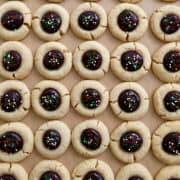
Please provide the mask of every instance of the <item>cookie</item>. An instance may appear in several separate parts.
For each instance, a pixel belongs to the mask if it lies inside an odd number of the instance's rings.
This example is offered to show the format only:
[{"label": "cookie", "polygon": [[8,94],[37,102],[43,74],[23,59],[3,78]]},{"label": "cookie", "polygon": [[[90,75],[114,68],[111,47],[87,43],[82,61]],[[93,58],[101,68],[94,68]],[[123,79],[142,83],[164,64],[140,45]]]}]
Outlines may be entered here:
[{"label": "cookie", "polygon": [[94,157],[98,155],[103,153],[108,147],[110,141],[108,129],[107,128],[103,122],[98,120],[92,119],[91,120],[87,120],[79,124],[73,129],[72,134],[72,144],[74,148],[77,152],[83,156],[88,157]]},{"label": "cookie", "polygon": [[114,175],[112,170],[109,166],[108,164],[103,161],[95,159],[91,159],[83,161],[75,167],[72,173],[72,180],[85,180],[90,179],[107,180],[114,180]]},{"label": "cookie", "polygon": [[108,18],[109,29],[113,36],[118,39],[122,41],[135,41],[139,39],[143,36],[146,31],[148,27],[148,19],[146,14],[143,9],[136,5],[128,3],[123,3],[116,5],[110,12]]},{"label": "cookie", "polygon": [[104,76],[106,72],[108,72],[110,60],[110,57],[109,52],[106,47],[105,47],[101,44],[95,41],[87,41],[82,43],[76,48],[76,49],[73,55],[73,64],[75,69],[79,75],[85,79],[100,79]]},{"label": "cookie", "polygon": [[153,153],[157,159],[166,164],[180,164],[180,155],[179,157],[180,151],[179,147],[180,133],[180,123],[179,121],[176,121],[172,122],[167,122],[163,124],[158,128],[157,128],[152,137],[152,147]]},{"label": "cookie", "polygon": [[18,162],[26,158],[32,153],[33,149],[34,139],[33,134],[30,128],[26,125],[24,123],[14,122],[15,123],[10,123],[4,124],[0,126],[0,160],[6,162]]},{"label": "cookie", "polygon": [[30,108],[30,93],[28,88],[23,82],[15,80],[8,80],[0,83],[0,96],[1,100],[0,105],[0,119],[6,121],[19,121],[23,119],[28,113]]},{"label": "cookie", "polygon": [[127,3],[137,3],[141,1],[142,0],[119,0],[120,2]]},{"label": "cookie", "polygon": [[180,40],[180,7],[179,7],[175,5],[165,5],[155,10],[151,17],[150,23],[152,31],[156,37],[163,41],[169,42],[172,41],[176,41]]},{"label": "cookie", "polygon": [[31,22],[32,17],[30,9],[23,3],[18,1],[8,1],[0,6],[0,27],[1,25],[0,32],[0,37],[5,40],[21,40],[25,38],[28,34],[30,30]]},{"label": "cookie", "polygon": [[47,79],[57,80],[61,79],[67,75],[70,71],[72,66],[72,54],[65,45],[64,45],[59,42],[47,42],[49,43],[42,44],[37,50],[35,56],[35,66],[37,70],[41,75]]},{"label": "cookie", "polygon": [[97,81],[93,80],[85,80],[80,82],[74,86],[71,92],[71,103],[73,107],[79,114],[89,117],[94,117],[100,114],[107,108],[109,99],[109,95],[108,91],[104,85]]},{"label": "cookie", "polygon": [[35,146],[38,152],[43,156],[49,159],[57,158],[64,153],[67,149],[70,143],[71,139],[71,133],[69,128],[65,123],[58,121],[51,121],[46,123],[45,123],[39,127],[40,128],[36,131],[35,138]]},{"label": "cookie", "polygon": [[167,120],[179,120],[180,114],[180,84],[175,84],[175,83],[173,84],[166,84],[162,85],[154,92],[153,99],[154,108],[156,112],[162,119]]},{"label": "cookie", "polygon": [[120,79],[124,81],[136,81],[145,76],[148,72],[151,66],[151,56],[148,50],[143,44],[136,42],[131,42],[129,43],[125,43],[119,46],[112,52],[111,59],[111,68],[113,73]]},{"label": "cookie", "polygon": [[64,1],[62,0],[48,0],[48,2],[58,3]]},{"label": "cookie", "polygon": [[158,173],[155,178],[155,180],[167,180],[165,179],[174,180],[179,180],[180,178],[180,166],[176,165],[172,165],[174,166],[167,166],[161,169]]},{"label": "cookie", "polygon": [[178,0],[162,0],[160,1],[169,2],[174,2]]},{"label": "cookie", "polygon": [[123,120],[138,120],[144,116],[147,112],[149,107],[149,99],[148,95],[143,87],[137,83],[133,82],[124,82],[126,83],[121,83],[117,85],[111,90],[110,97],[110,105],[112,109],[112,110],[117,117]]},{"label": "cookie", "polygon": [[110,147],[111,151],[116,158],[121,161],[125,163],[132,163],[136,161],[138,161],[145,157],[145,156],[148,152],[150,148],[151,142],[151,136],[149,128],[143,123],[139,121],[135,121],[137,122],[127,122],[123,123],[119,126],[112,132],[111,137]]},{"label": "cookie", "polygon": [[60,162],[53,160],[44,160],[40,162],[32,169],[32,170],[29,176],[29,180],[40,180],[38,179],[45,180],[49,179],[58,180],[70,180],[70,174],[67,168]]},{"label": "cookie", "polygon": [[23,180],[28,180],[28,175],[24,168],[21,165],[17,164],[0,163],[0,179],[3,180],[16,180],[14,179]]},{"label": "cookie", "polygon": [[180,43],[177,43],[173,42],[162,46],[159,50],[155,52],[153,56],[152,69],[156,77],[160,80],[164,82],[180,82]]},{"label": "cookie", "polygon": [[33,56],[31,51],[27,46],[20,42],[16,41],[10,41],[3,43],[0,47],[0,65],[1,63],[0,70],[0,75],[5,78],[10,79],[21,79],[19,80],[26,78],[30,73],[32,69],[33,65]]},{"label": "cookie", "polygon": [[69,25],[69,15],[66,9],[59,5],[55,4],[50,4],[50,3],[42,6],[37,10],[33,16],[32,25],[32,27],[36,35],[41,39],[45,41],[53,41],[60,40],[63,35],[67,32]]},{"label": "cookie", "polygon": [[107,16],[105,11],[102,6],[96,3],[92,3],[88,2],[87,3],[83,3],[78,6],[71,14],[71,21],[70,19],[71,28],[72,32],[78,37],[83,39],[90,40],[96,39],[102,35],[105,31],[107,27]]},{"label": "cookie", "polygon": [[139,163],[135,163],[127,165],[120,169],[118,173],[117,172],[116,180],[153,180],[153,178],[149,171],[146,167]]},{"label": "cookie", "polygon": [[58,119],[63,117],[68,113],[70,104],[70,97],[69,92],[65,86],[61,83],[54,81],[49,80],[45,80],[40,82],[35,85],[32,91],[32,96],[31,101],[32,99],[32,106],[35,113],[45,119],[49,120]]}]

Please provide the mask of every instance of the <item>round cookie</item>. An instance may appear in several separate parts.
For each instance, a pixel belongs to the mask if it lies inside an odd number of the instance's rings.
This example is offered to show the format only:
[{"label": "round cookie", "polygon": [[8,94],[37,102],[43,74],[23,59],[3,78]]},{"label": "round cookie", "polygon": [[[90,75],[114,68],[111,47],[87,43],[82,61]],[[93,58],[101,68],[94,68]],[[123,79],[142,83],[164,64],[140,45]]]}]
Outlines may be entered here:
[{"label": "round cookie", "polygon": [[100,114],[101,113],[107,108],[109,99],[109,95],[108,91],[105,87],[104,85],[97,81],[93,80],[85,80],[80,82],[74,86],[71,92],[71,103],[73,107],[79,114],[89,117],[94,117]]},{"label": "round cookie", "polygon": [[45,123],[39,127],[40,128],[36,131],[35,138],[35,146],[38,152],[43,156],[49,159],[57,158],[64,153],[67,149],[70,143],[71,139],[71,132],[69,128],[65,123],[58,121],[51,121],[46,123]]},{"label": "round cookie", "polygon": [[44,160],[40,162],[32,169],[32,170],[29,176],[29,180],[40,180],[38,179],[45,180],[49,179],[62,180],[70,180],[70,174],[68,170],[62,163],[55,160]]},{"label": "round cookie", "polygon": [[179,180],[180,178],[180,166],[176,165],[172,165],[174,166],[167,166],[161,169],[157,174],[155,178],[155,180],[163,180],[167,179],[172,180]]},{"label": "round cookie", "polygon": [[180,7],[179,7],[175,5],[167,5],[163,6],[154,11],[154,12],[151,17],[150,24],[151,24],[151,28],[156,37],[160,39],[161,40],[168,42],[173,41],[178,41],[180,38]]},{"label": "round cookie", "polygon": [[141,1],[142,0],[119,0],[120,2],[127,3],[137,3]]},{"label": "round cookie", "polygon": [[179,120],[180,114],[180,84],[176,84],[174,83],[172,84],[166,84],[162,85],[154,92],[153,99],[154,108],[156,112],[162,119],[169,120]]},{"label": "round cookie", "polygon": [[47,79],[51,79],[56,80],[61,79],[67,75],[70,71],[72,66],[72,54],[68,49],[68,48],[59,42],[50,42],[43,44],[37,49],[35,57],[35,65],[37,70],[41,75]]},{"label": "round cookie", "polygon": [[63,117],[68,113],[70,104],[70,97],[69,92],[65,86],[61,83],[54,81],[49,80],[45,80],[40,82],[35,85],[32,91],[32,98],[31,96],[33,110],[40,116],[48,120],[58,119]]},{"label": "round cookie", "polygon": [[102,6],[96,3],[92,3],[88,2],[87,3],[83,3],[78,6],[71,14],[71,19],[70,21],[71,25],[71,29],[74,34],[78,37],[83,39],[90,40],[96,39],[102,35],[105,31],[107,27],[107,16],[105,11]]},{"label": "round cookie", "polygon": [[20,42],[16,41],[10,41],[3,43],[0,47],[0,65],[1,63],[0,70],[0,75],[8,79],[23,79],[27,77],[30,73],[32,69],[33,65],[33,56],[31,51],[27,46]]},{"label": "round cookie", "polygon": [[120,169],[118,173],[117,172],[116,180],[153,180],[153,178],[149,171],[146,167],[139,163],[135,163],[127,165]]},{"label": "round cookie", "polygon": [[72,180],[84,180],[91,179],[108,180],[114,180],[114,175],[112,170],[108,164],[103,161],[95,159],[91,159],[83,161],[75,167],[72,173]]},{"label": "round cookie", "polygon": [[0,179],[3,180],[16,180],[14,179],[23,180],[28,180],[28,175],[24,168],[21,165],[17,164],[0,163]]},{"label": "round cookie", "polygon": [[32,16],[31,17],[31,12],[30,10],[24,3],[16,1],[8,1],[0,6],[0,24],[1,28],[0,29],[0,37],[5,40],[21,40],[25,38],[28,34],[30,29]]},{"label": "round cookie", "polygon": [[147,74],[151,66],[151,58],[150,54],[148,50],[143,44],[136,42],[131,42],[129,43],[125,43],[117,47],[113,52],[111,56],[111,68],[113,73],[120,79],[124,81],[136,81],[145,76],[145,74]]},{"label": "round cookie", "polygon": [[80,76],[86,79],[99,79],[103,77],[108,70],[109,69],[110,57],[109,52],[106,47],[105,47],[101,44],[95,41],[88,41],[81,43],[76,49],[73,55],[73,64],[75,69]]},{"label": "round cookie", "polygon": [[180,164],[180,155],[179,157],[180,151],[179,147],[180,131],[180,123],[179,121],[176,121],[172,122],[167,122],[163,124],[158,128],[157,128],[152,137],[152,147],[153,153],[157,159],[158,159],[164,163],[167,164]]},{"label": "round cookie", "polygon": [[135,41],[139,39],[143,36],[146,31],[148,27],[148,19],[146,14],[143,9],[136,5],[128,3],[121,3],[112,8],[112,9],[109,14],[108,19],[109,29],[113,36],[118,39],[122,41]]},{"label": "round cookie", "polygon": [[116,158],[121,161],[125,163],[133,163],[133,162],[141,160],[148,152],[150,148],[151,142],[151,136],[149,128],[143,123],[139,121],[135,121],[137,122],[127,122],[123,123],[119,126],[112,132],[111,137],[110,147],[111,151]]},{"label": "round cookie", "polygon": [[15,80],[8,80],[0,83],[0,100],[1,98],[0,107],[0,119],[6,121],[19,121],[23,119],[28,113],[30,108],[30,93],[28,88],[23,82]]},{"label": "round cookie", "polygon": [[37,36],[41,39],[47,41],[55,41],[61,39],[62,36],[67,32],[69,25],[69,15],[66,9],[59,5],[51,3],[53,4],[50,4],[50,3],[42,6],[37,10],[33,16],[32,25],[32,27]]},{"label": "round cookie", "polygon": [[126,120],[137,120],[141,118],[147,113],[149,106],[149,99],[148,95],[142,86],[137,83],[133,82],[124,82],[126,83],[121,83],[114,87],[111,92],[110,95],[110,104],[113,111],[116,116],[121,119]]},{"label": "round cookie", "polygon": [[80,154],[86,157],[94,157],[104,152],[108,147],[110,141],[108,129],[102,121],[91,119],[93,120],[87,120],[79,124],[73,129],[72,134],[72,144],[75,150]]},{"label": "round cookie", "polygon": [[58,3],[64,1],[62,0],[46,0],[49,2]]},{"label": "round cookie", "polygon": [[14,122],[15,123],[10,123],[4,124],[0,126],[0,160],[6,162],[18,162],[26,158],[31,154],[33,150],[34,140],[33,134],[30,128],[26,125],[24,123]]},{"label": "round cookie", "polygon": [[180,82],[180,43],[177,43],[173,42],[162,46],[158,51],[157,50],[153,56],[152,69],[154,73],[158,79],[164,82]]}]

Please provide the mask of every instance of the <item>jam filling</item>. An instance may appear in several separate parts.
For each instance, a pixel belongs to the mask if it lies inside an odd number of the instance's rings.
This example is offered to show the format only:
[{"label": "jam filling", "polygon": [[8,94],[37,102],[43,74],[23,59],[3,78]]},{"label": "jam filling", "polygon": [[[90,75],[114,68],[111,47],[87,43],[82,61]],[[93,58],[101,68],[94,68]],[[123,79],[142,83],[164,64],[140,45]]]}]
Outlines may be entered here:
[{"label": "jam filling", "polygon": [[104,178],[99,172],[95,171],[91,171],[87,173],[83,178],[83,180],[104,180]]},{"label": "jam filling", "polygon": [[8,174],[5,174],[0,176],[0,180],[15,180],[17,179],[13,176]]},{"label": "jam filling", "polygon": [[61,180],[61,178],[56,172],[50,171],[46,171],[48,172],[43,173],[40,178],[40,180]]},{"label": "jam filling", "polygon": [[128,179],[129,180],[143,180],[141,177],[137,176],[133,176]]}]

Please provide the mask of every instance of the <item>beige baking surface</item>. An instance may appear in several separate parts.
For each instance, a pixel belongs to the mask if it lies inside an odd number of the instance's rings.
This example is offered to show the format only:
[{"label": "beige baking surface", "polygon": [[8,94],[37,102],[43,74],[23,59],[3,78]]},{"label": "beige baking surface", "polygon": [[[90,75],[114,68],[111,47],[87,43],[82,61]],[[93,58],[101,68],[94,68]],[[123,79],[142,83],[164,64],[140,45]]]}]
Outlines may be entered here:
[{"label": "beige baking surface", "polygon": [[[81,161],[85,159],[79,155],[70,147],[58,160],[64,163],[70,171]],[[142,79],[143,80],[137,81],[148,91],[150,98],[154,90],[161,84],[153,74],[150,71],[149,74]],[[109,107],[104,113],[97,117],[98,119],[103,121],[108,127],[110,132],[122,122],[112,114],[112,112]],[[154,37],[149,28],[144,37],[139,41],[146,45],[150,49],[151,54],[160,47],[163,43],[158,40]],[[151,130],[151,132],[159,126],[163,121],[154,113],[151,102],[151,106],[148,113],[142,120]],[[150,152],[141,162],[150,170],[153,175],[163,166]],[[114,158],[109,149],[104,153],[96,158],[104,160],[112,167],[114,173],[117,173],[118,169],[124,165],[120,162]],[[121,42],[112,37],[108,30],[104,34],[98,41],[102,43],[111,51],[118,46]],[[40,118],[30,111],[29,115],[25,118],[24,122],[35,132],[40,125],[46,121],[46,120]],[[71,108],[70,113],[61,120],[67,123],[71,128],[73,127],[87,118],[79,115]],[[149,17],[156,8],[166,4],[158,1],[159,0],[143,0],[139,5],[145,10]],[[26,168],[29,173],[33,167],[38,162],[43,159],[37,152],[34,148],[33,153],[29,157],[20,163]],[[61,42],[65,44],[72,52],[77,45],[82,41],[74,36],[69,29],[69,32],[62,38]],[[81,79],[76,72],[72,69],[71,73],[62,80],[60,82],[64,83],[69,90],[74,85]],[[43,43],[31,32],[30,34],[23,42],[31,48],[34,53],[38,46]],[[28,85],[30,89],[38,82],[44,79],[38,73],[35,69],[34,69],[27,79],[23,80]],[[101,81],[109,89],[110,89],[120,82],[110,71],[105,76]],[[81,0],[66,0],[61,4],[70,12],[75,8],[84,1]],[[24,2],[29,6],[32,11],[32,13],[43,4],[47,2],[44,0],[25,0]],[[119,3],[118,0],[101,0],[99,3],[105,8],[108,13],[112,7]],[[180,5],[180,0],[178,0],[175,4]],[[0,0],[1,5],[6,0]],[[4,81],[1,78],[0,81]]]}]

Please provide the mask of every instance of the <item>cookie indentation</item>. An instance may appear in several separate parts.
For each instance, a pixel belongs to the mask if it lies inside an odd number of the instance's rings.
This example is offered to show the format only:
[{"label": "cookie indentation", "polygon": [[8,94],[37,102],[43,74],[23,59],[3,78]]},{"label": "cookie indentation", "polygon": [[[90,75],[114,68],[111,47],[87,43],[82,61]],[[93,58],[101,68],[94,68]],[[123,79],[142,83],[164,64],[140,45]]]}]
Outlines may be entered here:
[{"label": "cookie indentation", "polygon": [[141,177],[137,176],[133,176],[128,179],[129,180],[143,180]]},{"label": "cookie indentation", "polygon": [[83,180],[104,180],[104,178],[99,172],[95,171],[91,171],[89,172],[84,176]]},{"label": "cookie indentation", "polygon": [[15,180],[17,179],[13,176],[8,174],[3,174],[5,175],[1,175],[0,178],[2,180]]},{"label": "cookie indentation", "polygon": [[46,171],[48,172],[43,173],[41,177],[40,176],[40,180],[61,180],[60,176],[55,172],[51,171]]}]

